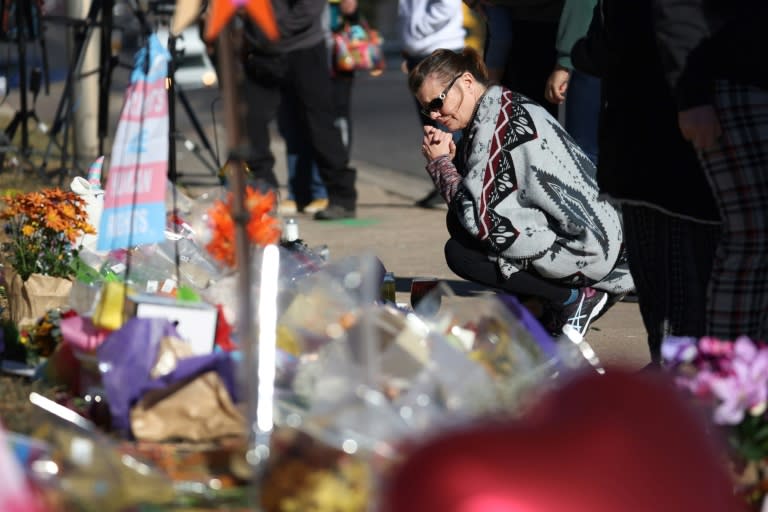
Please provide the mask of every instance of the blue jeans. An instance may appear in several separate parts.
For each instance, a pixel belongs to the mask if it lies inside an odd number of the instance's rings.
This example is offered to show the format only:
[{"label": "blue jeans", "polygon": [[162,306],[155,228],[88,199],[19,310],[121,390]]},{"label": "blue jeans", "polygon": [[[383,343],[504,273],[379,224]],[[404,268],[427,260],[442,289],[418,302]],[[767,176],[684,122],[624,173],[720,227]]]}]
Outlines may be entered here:
[{"label": "blue jeans", "polygon": [[509,8],[505,6],[495,5],[490,4],[482,6],[486,14],[486,36],[484,48],[484,60],[487,67],[493,69],[498,69],[503,71],[508,61],[513,43],[511,12]]},{"label": "blue jeans", "polygon": [[601,98],[601,86],[599,78],[580,72],[573,69],[569,82],[565,104],[565,129],[593,162],[597,164],[598,150],[598,126]]}]

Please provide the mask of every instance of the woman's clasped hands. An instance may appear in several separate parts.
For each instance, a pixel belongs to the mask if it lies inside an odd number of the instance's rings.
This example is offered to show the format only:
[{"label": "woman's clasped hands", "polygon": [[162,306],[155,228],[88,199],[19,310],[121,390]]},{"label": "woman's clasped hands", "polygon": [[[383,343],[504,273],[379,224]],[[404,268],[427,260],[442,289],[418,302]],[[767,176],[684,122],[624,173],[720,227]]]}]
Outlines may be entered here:
[{"label": "woman's clasped hands", "polygon": [[432,126],[424,126],[424,136],[422,146],[422,153],[428,163],[439,157],[447,155],[452,161],[456,152],[456,146],[453,140],[452,134]]}]

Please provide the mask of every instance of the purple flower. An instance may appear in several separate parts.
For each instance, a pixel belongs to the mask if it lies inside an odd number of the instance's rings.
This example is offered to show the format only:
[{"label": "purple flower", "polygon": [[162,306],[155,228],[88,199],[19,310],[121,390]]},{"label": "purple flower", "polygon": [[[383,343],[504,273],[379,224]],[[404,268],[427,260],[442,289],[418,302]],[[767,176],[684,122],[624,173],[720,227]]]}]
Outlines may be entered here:
[{"label": "purple flower", "polygon": [[702,383],[708,384],[714,395],[721,401],[714,413],[714,421],[719,424],[728,424],[735,425],[742,421],[747,410],[757,415],[765,410],[768,394],[768,348],[764,347],[758,348],[748,337],[740,337],[734,342],[732,356],[727,373],[719,374],[713,374],[709,372],[702,372],[696,377],[702,379]]},{"label": "purple flower", "polygon": [[690,362],[694,360],[698,354],[697,343],[696,338],[690,337],[679,337],[669,336],[664,339],[661,348],[662,357],[665,362],[674,365]]}]

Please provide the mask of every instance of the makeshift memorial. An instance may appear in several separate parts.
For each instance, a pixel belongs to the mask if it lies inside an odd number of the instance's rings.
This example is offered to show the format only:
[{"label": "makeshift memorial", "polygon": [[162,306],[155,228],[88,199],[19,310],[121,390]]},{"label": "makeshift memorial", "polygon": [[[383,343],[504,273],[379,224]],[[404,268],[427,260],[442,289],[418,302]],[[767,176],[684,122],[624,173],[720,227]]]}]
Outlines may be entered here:
[{"label": "makeshift memorial", "polygon": [[694,403],[701,408],[717,434],[722,436],[727,441],[731,469],[734,476],[738,494],[755,510],[764,510],[768,503],[768,417],[765,409],[768,405],[768,345],[753,341],[746,337],[740,337],[733,341],[725,341],[712,338],[668,337],[663,341],[662,354],[665,371],[672,375],[679,389],[693,399]]},{"label": "makeshift memorial", "polygon": [[74,193],[55,189],[45,189],[4,198],[7,206],[0,214],[0,219],[6,221],[5,229],[8,239],[0,247],[6,264],[5,276],[11,319],[18,325],[32,324],[47,310],[66,304],[72,284],[71,279],[76,273],[76,260],[79,248],[77,241],[81,235],[95,233],[94,228],[88,223],[84,200]]},{"label": "makeshift memorial", "polygon": [[[365,258],[327,265],[298,282],[280,317],[277,333],[276,424],[272,453],[261,486],[265,494],[262,505],[271,510],[367,510],[356,504],[361,492],[365,497],[363,503],[375,503],[379,479],[404,456],[403,447],[435,433],[486,417],[498,418],[516,417],[535,403],[542,392],[555,385],[572,370],[561,362],[564,353],[582,354],[570,341],[561,349],[542,331],[528,328],[536,321],[523,315],[524,309],[511,298],[478,297],[470,304],[445,301],[440,313],[429,318],[378,300],[383,267],[365,264]],[[577,368],[592,371],[585,357]],[[447,294],[437,286],[433,293]]]}]

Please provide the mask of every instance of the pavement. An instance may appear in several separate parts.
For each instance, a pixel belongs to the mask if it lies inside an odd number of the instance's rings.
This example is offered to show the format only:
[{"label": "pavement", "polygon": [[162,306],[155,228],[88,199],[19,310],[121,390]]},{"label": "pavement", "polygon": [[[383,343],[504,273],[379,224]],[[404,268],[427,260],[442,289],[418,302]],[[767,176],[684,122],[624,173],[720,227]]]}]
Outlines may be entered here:
[{"label": "pavement", "polygon": [[[299,224],[300,236],[309,246],[327,245],[331,259],[373,252],[396,277],[397,302],[408,303],[411,280],[415,277],[436,277],[450,286],[455,295],[443,301],[444,307],[471,307],[470,297],[492,292],[462,280],[452,273],[444,261],[443,247],[448,235],[444,224],[446,208],[422,209],[413,204],[431,189],[431,183],[427,180],[361,161],[352,161],[358,172],[357,185],[358,201],[356,218],[338,221],[314,221],[308,213],[292,215]],[[638,369],[648,362],[645,332],[636,303],[619,302],[591,326],[586,338],[605,365]],[[180,143],[177,156],[178,169],[185,176],[200,176],[211,179],[212,175]],[[63,84],[59,82],[52,84],[51,96],[41,96],[37,104],[37,113],[44,121],[53,117]],[[273,137],[272,148],[277,160],[275,171],[284,190],[286,175],[284,144],[279,137]],[[116,120],[122,103],[123,92],[116,90],[111,96],[110,119]],[[217,136],[223,141],[225,134],[201,117],[205,131],[210,137]],[[4,108],[12,113],[11,105],[19,105],[12,93]],[[211,101],[203,98],[200,102],[192,101],[197,109]],[[182,122],[178,128],[186,133],[190,132],[190,126]],[[190,193],[200,192],[201,188],[197,185]],[[356,130],[366,129],[358,123]]]}]

